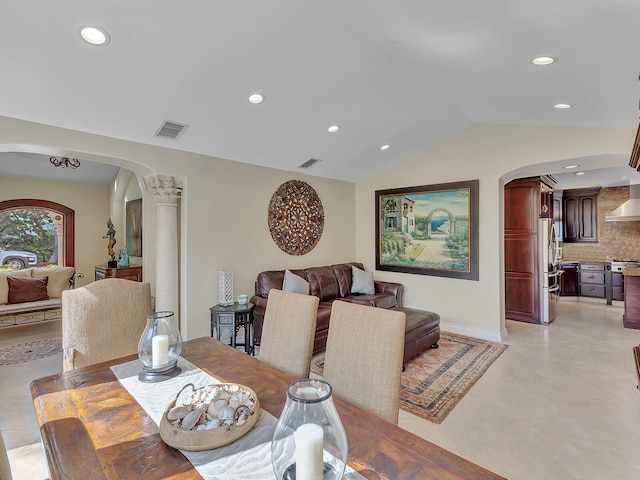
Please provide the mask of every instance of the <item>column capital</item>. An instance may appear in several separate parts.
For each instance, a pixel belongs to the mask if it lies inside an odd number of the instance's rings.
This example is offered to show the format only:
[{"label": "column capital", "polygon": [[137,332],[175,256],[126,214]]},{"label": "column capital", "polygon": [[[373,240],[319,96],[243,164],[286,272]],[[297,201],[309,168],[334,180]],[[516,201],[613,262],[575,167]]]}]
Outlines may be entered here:
[{"label": "column capital", "polygon": [[174,177],[158,175],[152,175],[144,178],[148,189],[156,202],[176,205],[179,197],[183,189],[183,185],[177,181]]}]

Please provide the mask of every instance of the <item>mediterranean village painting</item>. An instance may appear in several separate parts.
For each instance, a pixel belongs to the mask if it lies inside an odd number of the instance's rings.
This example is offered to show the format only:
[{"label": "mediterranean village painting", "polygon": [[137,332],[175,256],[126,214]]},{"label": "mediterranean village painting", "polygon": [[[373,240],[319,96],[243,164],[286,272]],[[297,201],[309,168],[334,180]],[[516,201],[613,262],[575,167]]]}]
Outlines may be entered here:
[{"label": "mediterranean village painting", "polygon": [[376,192],[377,269],[472,279],[477,279],[477,237],[477,215],[473,215],[477,209],[477,181],[380,191]]}]

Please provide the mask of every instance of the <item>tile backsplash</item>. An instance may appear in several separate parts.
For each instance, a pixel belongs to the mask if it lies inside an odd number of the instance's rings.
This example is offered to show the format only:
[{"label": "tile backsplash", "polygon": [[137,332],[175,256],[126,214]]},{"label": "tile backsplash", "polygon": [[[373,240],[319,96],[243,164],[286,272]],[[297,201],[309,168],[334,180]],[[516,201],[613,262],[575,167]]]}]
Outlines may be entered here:
[{"label": "tile backsplash", "polygon": [[597,243],[563,243],[562,260],[591,261],[601,261],[606,262],[612,259],[627,260],[640,260],[640,221],[610,222],[605,222],[605,216],[629,199],[629,186],[602,188],[598,194],[597,203]]}]

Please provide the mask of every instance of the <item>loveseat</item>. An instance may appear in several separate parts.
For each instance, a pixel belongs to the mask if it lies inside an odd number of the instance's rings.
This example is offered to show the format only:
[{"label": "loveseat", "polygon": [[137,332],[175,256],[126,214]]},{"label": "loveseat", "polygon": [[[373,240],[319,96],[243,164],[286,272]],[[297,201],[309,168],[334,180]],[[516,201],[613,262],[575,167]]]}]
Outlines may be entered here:
[{"label": "loveseat", "polygon": [[12,326],[60,318],[61,299],[62,291],[73,288],[76,275],[74,267],[48,267],[42,268],[35,267],[21,270],[0,272],[0,327]]},{"label": "loveseat", "polygon": [[390,282],[373,281],[373,293],[352,293],[354,279],[352,273],[353,266],[364,272],[362,263],[352,262],[347,263],[301,269],[284,270],[263,271],[259,273],[255,285],[255,294],[250,301],[254,306],[254,335],[255,341],[259,346],[268,294],[272,288],[282,289],[285,281],[285,275],[294,275],[309,283],[309,293],[320,298],[313,349],[315,354],[325,349],[327,340],[332,303],[336,300],[389,309],[401,309],[404,289],[402,284]]}]

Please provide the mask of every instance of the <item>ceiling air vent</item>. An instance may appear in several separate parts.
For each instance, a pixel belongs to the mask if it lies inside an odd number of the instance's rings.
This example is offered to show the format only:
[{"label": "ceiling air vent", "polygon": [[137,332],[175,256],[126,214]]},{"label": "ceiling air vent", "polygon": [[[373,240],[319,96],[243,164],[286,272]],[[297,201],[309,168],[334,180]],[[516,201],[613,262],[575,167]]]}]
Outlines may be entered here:
[{"label": "ceiling air vent", "polygon": [[312,158],[297,167],[300,168],[305,169],[309,169],[311,168],[320,162],[321,162],[321,160]]},{"label": "ceiling air vent", "polygon": [[182,134],[187,127],[187,125],[182,124],[165,120],[155,134],[155,136],[174,139],[175,141]]}]

